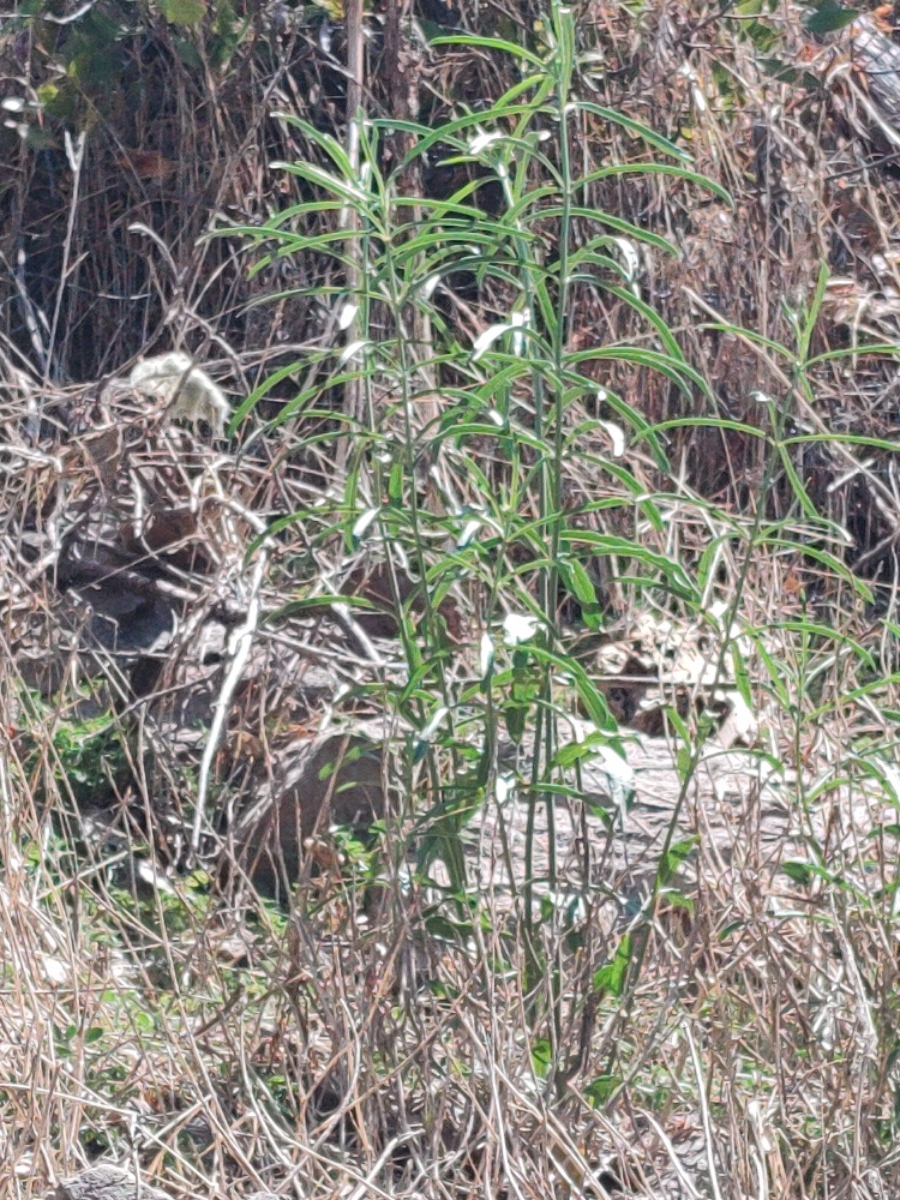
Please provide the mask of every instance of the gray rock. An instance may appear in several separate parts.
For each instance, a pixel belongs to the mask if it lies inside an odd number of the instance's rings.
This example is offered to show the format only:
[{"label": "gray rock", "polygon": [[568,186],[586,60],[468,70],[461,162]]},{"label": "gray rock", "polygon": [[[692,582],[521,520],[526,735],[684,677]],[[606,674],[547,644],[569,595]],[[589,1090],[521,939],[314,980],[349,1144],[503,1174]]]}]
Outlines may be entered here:
[{"label": "gray rock", "polygon": [[144,1183],[129,1171],[112,1165],[100,1164],[70,1178],[62,1180],[55,1190],[48,1196],[48,1200],[171,1200],[168,1194]]}]

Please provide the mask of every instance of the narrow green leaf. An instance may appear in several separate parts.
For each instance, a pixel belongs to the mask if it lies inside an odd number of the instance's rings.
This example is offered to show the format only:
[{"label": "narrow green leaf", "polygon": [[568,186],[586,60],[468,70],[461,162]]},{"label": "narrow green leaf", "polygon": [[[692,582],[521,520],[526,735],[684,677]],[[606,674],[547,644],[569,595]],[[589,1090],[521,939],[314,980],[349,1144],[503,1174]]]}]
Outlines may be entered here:
[{"label": "narrow green leaf", "polygon": [[527,61],[543,71],[545,67],[543,59],[533,52],[518,44],[500,38],[481,36],[467,33],[458,35],[446,35],[433,39],[432,45],[447,45],[458,46],[467,50],[479,48],[496,50]]},{"label": "narrow green leaf", "polygon": [[627,932],[620,940],[612,959],[595,972],[592,983],[594,992],[601,998],[609,994],[617,1000],[623,995],[634,950],[633,937]]},{"label": "narrow green leaf", "polygon": [[537,1038],[532,1041],[531,1048],[531,1056],[533,1069],[537,1078],[546,1079],[548,1075],[552,1061],[552,1050],[550,1041],[545,1038]]},{"label": "narrow green leaf", "polygon": [[601,623],[600,608],[593,583],[581,562],[576,559],[566,558],[560,561],[559,570],[563,584],[579,603],[583,619],[588,628],[598,629]]}]

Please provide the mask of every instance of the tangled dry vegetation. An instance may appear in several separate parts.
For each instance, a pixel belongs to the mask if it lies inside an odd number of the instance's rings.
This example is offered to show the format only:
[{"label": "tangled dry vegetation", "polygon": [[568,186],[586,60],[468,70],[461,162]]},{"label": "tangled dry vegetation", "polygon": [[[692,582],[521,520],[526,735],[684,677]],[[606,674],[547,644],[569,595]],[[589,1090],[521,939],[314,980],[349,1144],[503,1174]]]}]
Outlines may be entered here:
[{"label": "tangled dry vegetation", "polygon": [[[348,24],[338,6],[107,2],[13,17],[0,37],[6,174],[0,186],[2,652],[0,656],[0,1195],[31,1197],[93,1161],[125,1163],[172,1196],[432,1197],[881,1197],[897,1194],[897,913],[896,622],[898,221],[894,191],[900,56],[885,9],[827,34],[803,23],[837,6],[558,5],[390,1],[367,12],[363,105],[379,135],[362,149],[403,200],[398,238],[347,240],[366,214],[276,164],[334,165],[346,143]],[[603,212],[605,266],[573,274],[557,338],[557,382],[586,384],[551,418],[512,311],[560,262],[559,215],[542,195],[513,254],[497,232],[512,210],[478,118],[544,60],[559,20],[574,29],[569,168],[584,183],[567,227],[568,253],[589,253]],[[486,224],[464,233],[502,265],[455,264],[422,303],[390,294],[400,275],[365,277],[428,226],[437,246],[475,195]],[[521,188],[540,188],[545,161],[563,171],[559,128],[539,105],[518,149]],[[353,280],[369,343],[402,349],[355,374]],[[192,360],[215,389],[188,406],[179,387]],[[634,121],[693,157],[675,171]],[[443,133],[426,155],[414,156],[414,121]],[[221,393],[237,417],[219,430]]]}]

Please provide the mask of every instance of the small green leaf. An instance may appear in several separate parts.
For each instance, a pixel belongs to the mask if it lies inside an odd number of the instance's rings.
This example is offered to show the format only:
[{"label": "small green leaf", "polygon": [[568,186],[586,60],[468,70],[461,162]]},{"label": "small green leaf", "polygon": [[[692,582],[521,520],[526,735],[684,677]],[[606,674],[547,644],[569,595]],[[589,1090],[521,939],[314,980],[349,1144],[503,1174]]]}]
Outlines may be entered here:
[{"label": "small green leaf", "polygon": [[545,1038],[536,1038],[532,1044],[531,1051],[532,1063],[536,1076],[541,1079],[547,1078],[552,1060],[552,1052],[549,1040]]},{"label": "small green leaf", "polygon": [[803,886],[807,886],[812,883],[813,879],[818,878],[829,884],[845,885],[841,878],[825,868],[814,863],[797,860],[789,860],[782,863],[781,868],[791,880]]},{"label": "small green leaf", "polygon": [[31,150],[54,150],[59,144],[54,137],[52,133],[38,125],[29,125],[28,130],[25,134],[25,145]]},{"label": "small green leaf", "polygon": [[815,6],[815,12],[806,19],[805,26],[809,32],[819,34],[833,32],[846,26],[856,19],[858,15],[856,11],[845,8],[834,0],[824,0]]},{"label": "small green leaf", "polygon": [[172,40],[174,49],[183,64],[191,70],[201,70],[203,66],[203,61],[196,46],[189,37],[175,35]]},{"label": "small green leaf", "polygon": [[675,763],[680,783],[684,783],[688,776],[692,768],[693,758],[690,747],[686,745],[680,745],[677,750]]},{"label": "small green leaf", "polygon": [[737,641],[731,641],[730,649],[736,687],[742,699],[749,709],[754,709],[749,672]]},{"label": "small green leaf", "polygon": [[743,929],[749,923],[742,919],[729,922],[717,935],[717,940],[721,942],[725,941],[734,934]]},{"label": "small green leaf", "polygon": [[470,922],[459,922],[450,920],[435,908],[428,911],[424,917],[425,927],[430,935],[438,940],[457,945],[465,943],[472,934],[472,926]]},{"label": "small green leaf", "polygon": [[810,864],[797,861],[787,861],[782,863],[782,870],[792,881],[806,887],[811,882],[813,875]]},{"label": "small green leaf", "polygon": [[399,505],[402,499],[403,491],[403,466],[401,462],[397,461],[392,464],[388,481],[388,495],[390,503],[395,507]]},{"label": "small green leaf", "polygon": [[681,909],[686,910],[691,915],[694,910],[694,903],[692,899],[676,889],[667,889],[665,895],[667,903],[672,909]]},{"label": "small green leaf", "polygon": [[191,27],[200,23],[207,14],[207,5],[206,0],[162,0],[161,9],[166,20],[173,24],[186,27]]},{"label": "small green leaf", "polygon": [[562,580],[568,591],[576,598],[581,608],[582,618],[589,629],[598,629],[601,625],[600,609],[593,584],[583,564],[576,559],[567,558],[560,561],[559,568]]},{"label": "small green leaf", "polygon": [[618,999],[623,993],[629,966],[631,962],[633,947],[631,934],[625,934],[620,941],[613,958],[596,972],[593,979],[593,988],[601,997],[608,994]]},{"label": "small green leaf", "polygon": [[685,839],[673,843],[661,857],[657,869],[657,879],[660,887],[665,887],[671,880],[690,856],[699,841],[699,836],[693,835]]},{"label": "small green leaf", "polygon": [[619,1088],[622,1083],[621,1077],[613,1074],[604,1074],[596,1077],[588,1083],[584,1090],[585,1095],[592,1107],[597,1108],[604,1106],[611,1095]]},{"label": "small green leaf", "polygon": [[510,738],[514,745],[519,745],[523,738],[527,723],[528,708],[524,706],[509,705],[504,712],[506,728]]}]

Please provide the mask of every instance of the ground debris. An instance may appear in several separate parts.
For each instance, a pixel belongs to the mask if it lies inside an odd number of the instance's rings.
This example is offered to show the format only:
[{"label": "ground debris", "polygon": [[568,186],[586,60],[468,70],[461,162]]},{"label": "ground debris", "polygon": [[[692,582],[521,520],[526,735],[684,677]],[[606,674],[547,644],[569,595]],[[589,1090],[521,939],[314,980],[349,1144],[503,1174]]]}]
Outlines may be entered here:
[{"label": "ground debris", "polygon": [[[172,1200],[168,1193],[147,1184],[131,1172],[116,1166],[102,1164],[93,1167],[77,1175],[61,1181],[55,1190],[48,1195],[48,1200]],[[249,1195],[248,1200],[276,1200],[275,1194],[266,1190],[258,1190]]]}]

